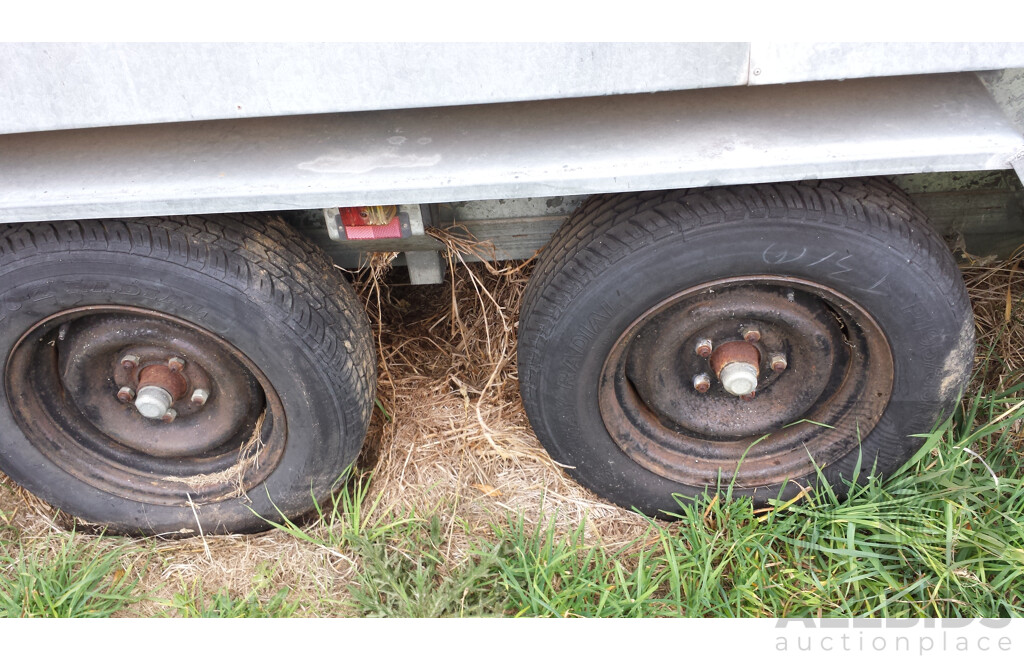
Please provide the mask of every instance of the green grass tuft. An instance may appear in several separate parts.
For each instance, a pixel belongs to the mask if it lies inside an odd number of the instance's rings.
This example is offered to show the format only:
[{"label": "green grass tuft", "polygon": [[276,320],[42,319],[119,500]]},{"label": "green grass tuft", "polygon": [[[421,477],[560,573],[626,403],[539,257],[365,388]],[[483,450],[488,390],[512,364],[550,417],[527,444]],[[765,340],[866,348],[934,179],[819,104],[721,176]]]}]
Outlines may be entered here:
[{"label": "green grass tuft", "polygon": [[103,550],[96,541],[83,543],[73,532],[61,538],[59,547],[51,553],[48,548],[20,549],[17,554],[0,556],[0,617],[106,617],[143,598],[143,594],[137,593],[138,577],[129,577],[125,567],[130,554],[125,545]]},{"label": "green grass tuft", "polygon": [[352,546],[359,555],[360,563],[356,584],[351,589],[352,597],[362,616],[409,617],[487,616],[504,613],[507,597],[497,587],[496,556],[486,553],[471,557],[459,564],[446,567],[443,557],[443,539],[440,518],[434,515],[428,521],[375,540],[364,538],[353,539]]},{"label": "green grass tuft", "polygon": [[289,601],[289,589],[282,588],[268,596],[262,596],[254,591],[243,597],[233,597],[224,588],[211,595],[204,594],[198,584],[182,592],[174,595],[171,605],[173,610],[168,614],[186,618],[279,618],[292,616],[298,610],[299,602]]}]

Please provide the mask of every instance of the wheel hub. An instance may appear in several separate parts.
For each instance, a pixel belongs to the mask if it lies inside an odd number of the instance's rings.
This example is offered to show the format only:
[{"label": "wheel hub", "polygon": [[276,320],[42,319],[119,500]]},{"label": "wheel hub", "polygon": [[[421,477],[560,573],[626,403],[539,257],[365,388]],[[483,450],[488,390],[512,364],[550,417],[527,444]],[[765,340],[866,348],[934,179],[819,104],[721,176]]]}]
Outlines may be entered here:
[{"label": "wheel hub", "polygon": [[[736,476],[738,486],[757,487],[804,475],[850,450],[878,422],[890,397],[893,377],[892,358],[886,339],[874,321],[855,303],[827,287],[792,278],[759,276],[721,280],[683,291],[647,311],[622,334],[605,361],[598,392],[601,416],[613,440],[632,458],[657,474],[689,485],[703,486]],[[818,424],[796,424],[807,419]]]},{"label": "wheel hub", "polygon": [[138,395],[135,401],[135,407],[142,416],[151,419],[161,419],[170,412],[175,401],[182,398],[188,389],[188,382],[179,370],[173,370],[167,365],[150,365],[141,370],[138,377],[139,383]]},{"label": "wheel hub", "polygon": [[722,345],[713,351],[710,357],[710,364],[725,390],[729,393],[736,396],[744,396],[753,393],[758,385],[759,365],[761,359],[759,350],[747,341],[733,341]]}]

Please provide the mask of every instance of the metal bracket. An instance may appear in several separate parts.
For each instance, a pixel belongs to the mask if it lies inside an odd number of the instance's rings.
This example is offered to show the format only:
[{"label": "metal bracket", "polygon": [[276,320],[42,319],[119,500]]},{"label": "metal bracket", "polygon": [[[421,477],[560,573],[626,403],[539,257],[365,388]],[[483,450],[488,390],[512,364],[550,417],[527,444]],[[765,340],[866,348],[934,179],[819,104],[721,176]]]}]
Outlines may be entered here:
[{"label": "metal bracket", "polygon": [[411,284],[415,285],[428,284],[440,284],[444,282],[445,270],[445,264],[438,251],[411,251],[403,253],[408,268]]}]

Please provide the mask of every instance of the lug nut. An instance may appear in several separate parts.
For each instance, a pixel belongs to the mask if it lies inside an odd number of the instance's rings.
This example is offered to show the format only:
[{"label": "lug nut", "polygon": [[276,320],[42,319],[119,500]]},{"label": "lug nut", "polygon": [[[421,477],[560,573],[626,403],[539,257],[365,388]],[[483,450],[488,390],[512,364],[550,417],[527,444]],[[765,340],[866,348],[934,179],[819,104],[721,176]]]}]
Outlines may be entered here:
[{"label": "lug nut", "polygon": [[787,368],[788,364],[786,357],[780,354],[776,354],[771,357],[771,368],[776,372],[781,372]]},{"label": "lug nut", "polygon": [[126,387],[121,387],[117,394],[118,400],[123,403],[128,403],[132,401],[135,397],[135,392],[132,388],[125,386]]},{"label": "lug nut", "polygon": [[207,401],[209,396],[209,392],[204,389],[199,388],[193,391],[191,398],[191,402],[200,406],[204,406]]},{"label": "lug nut", "polygon": [[163,422],[168,423],[173,422],[176,418],[177,414],[175,409],[171,408],[166,411],[166,412],[161,418]]},{"label": "lug nut", "polygon": [[694,377],[693,384],[695,390],[702,394],[707,392],[710,387],[710,379],[708,375],[703,373]]},{"label": "lug nut", "polygon": [[131,370],[137,367],[140,361],[139,357],[133,354],[125,354],[121,359],[121,365],[123,368]]},{"label": "lug nut", "polygon": [[172,370],[170,371],[178,372],[184,369],[185,365],[185,361],[178,357],[173,357],[168,360],[168,367]]},{"label": "lug nut", "polygon": [[744,331],[743,336],[744,340],[748,342],[753,343],[760,341],[761,335],[760,331],[756,329],[748,329]]},{"label": "lug nut", "polygon": [[710,356],[713,350],[713,345],[710,339],[699,339],[696,349],[696,354],[702,358],[706,358]]}]

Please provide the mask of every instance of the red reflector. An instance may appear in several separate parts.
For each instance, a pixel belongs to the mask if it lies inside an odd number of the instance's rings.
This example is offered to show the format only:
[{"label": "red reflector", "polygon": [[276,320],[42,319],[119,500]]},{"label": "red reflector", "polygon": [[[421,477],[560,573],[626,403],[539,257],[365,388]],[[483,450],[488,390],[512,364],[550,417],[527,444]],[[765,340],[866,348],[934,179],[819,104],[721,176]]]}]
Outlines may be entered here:
[{"label": "red reflector", "polygon": [[388,208],[395,209],[395,207],[377,207],[373,211],[368,207],[343,207],[339,209],[346,238],[350,240],[364,240],[394,238],[401,238],[402,234],[399,216],[395,213],[386,224],[373,224],[372,219],[375,214],[378,218],[380,214],[376,209]]}]

